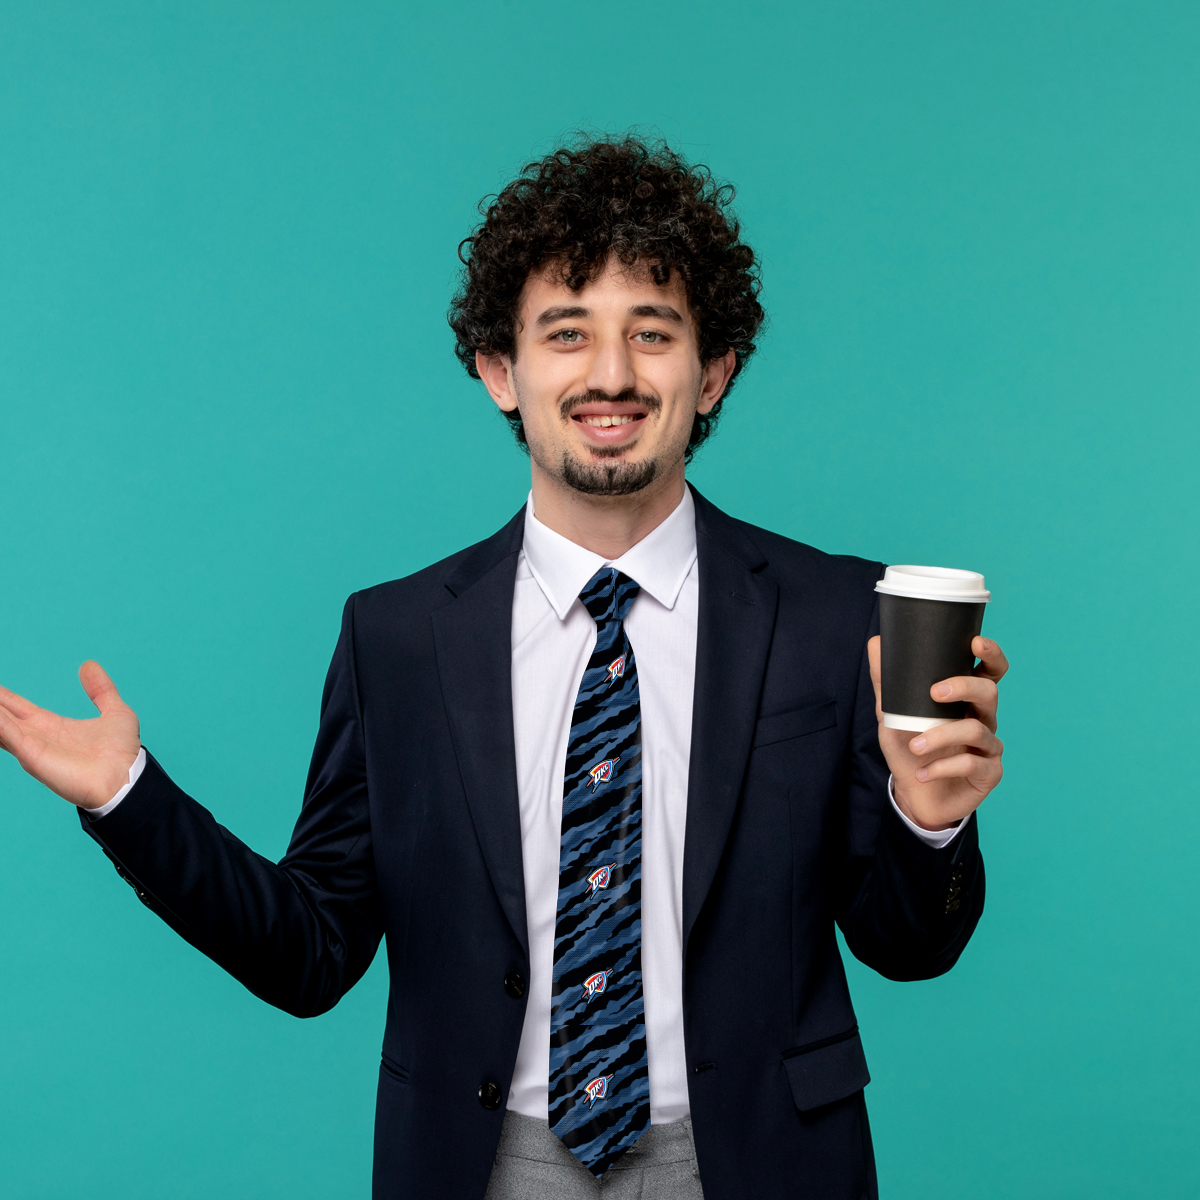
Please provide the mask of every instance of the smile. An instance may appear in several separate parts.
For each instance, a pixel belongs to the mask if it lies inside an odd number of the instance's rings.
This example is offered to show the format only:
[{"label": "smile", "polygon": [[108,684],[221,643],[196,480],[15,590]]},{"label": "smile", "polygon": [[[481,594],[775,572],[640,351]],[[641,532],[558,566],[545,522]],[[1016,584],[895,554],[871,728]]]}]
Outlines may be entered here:
[{"label": "smile", "polygon": [[605,427],[625,425],[644,419],[642,414],[634,415],[597,415],[577,416],[575,419],[585,424],[596,427]]}]

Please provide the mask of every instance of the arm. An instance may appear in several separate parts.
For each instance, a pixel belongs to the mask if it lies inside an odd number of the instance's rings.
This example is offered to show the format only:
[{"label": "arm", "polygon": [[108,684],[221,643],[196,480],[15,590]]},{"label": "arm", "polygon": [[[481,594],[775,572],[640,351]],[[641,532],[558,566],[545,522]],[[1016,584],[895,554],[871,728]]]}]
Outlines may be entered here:
[{"label": "arm", "polygon": [[[853,723],[846,814],[846,854],[839,877],[837,920],[855,957],[892,979],[907,980],[933,977],[950,969],[963,950],[981,915],[984,898],[984,875],[974,811],[999,780],[1001,744],[995,739],[996,681],[1008,666],[996,645],[977,638],[976,655],[984,654],[975,678],[950,681],[952,698],[970,700],[976,715],[929,731],[919,748],[917,736],[882,727],[878,697],[878,646],[876,609],[860,665]],[[925,843],[907,827],[897,808],[913,823],[927,830],[948,829],[968,817],[960,833],[941,849]],[[896,807],[886,799],[889,769],[895,779]]]},{"label": "arm", "polygon": [[[119,805],[97,820],[80,811],[85,831],[98,842],[144,902],[182,936],[262,998],[298,1016],[315,1015],[332,1007],[368,968],[382,932],[373,865],[361,720],[354,664],[352,597],[325,686],[320,727],[301,812],[286,856],[278,865],[254,853],[173,783],[150,755],[140,777]],[[36,757],[28,753],[37,717],[28,704],[23,718],[13,715],[8,692],[0,719],[0,737],[30,771],[83,810],[101,808],[113,794],[108,765],[125,757],[114,752],[93,756],[107,768],[101,780],[78,768],[68,783],[87,779],[86,786],[62,787],[66,774],[53,768],[68,755],[51,737]]]}]

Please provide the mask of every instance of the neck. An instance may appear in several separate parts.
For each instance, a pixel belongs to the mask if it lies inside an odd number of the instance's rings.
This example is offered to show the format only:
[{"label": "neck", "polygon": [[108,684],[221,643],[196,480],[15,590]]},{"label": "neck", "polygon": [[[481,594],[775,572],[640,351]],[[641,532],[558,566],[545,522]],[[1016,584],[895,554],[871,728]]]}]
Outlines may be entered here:
[{"label": "neck", "polygon": [[682,500],[684,488],[684,465],[681,459],[676,469],[666,473],[639,492],[620,496],[596,496],[578,492],[540,469],[535,462],[532,467],[532,491],[536,517],[543,524],[574,543],[610,561],[618,558],[648,535],[672,513]]}]

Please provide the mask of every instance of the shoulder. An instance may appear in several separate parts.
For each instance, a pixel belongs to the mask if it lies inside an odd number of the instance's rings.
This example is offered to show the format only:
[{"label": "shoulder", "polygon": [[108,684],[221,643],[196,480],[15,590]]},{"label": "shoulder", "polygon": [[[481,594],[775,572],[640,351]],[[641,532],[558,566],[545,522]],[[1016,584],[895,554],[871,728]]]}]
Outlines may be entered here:
[{"label": "shoulder", "polygon": [[768,561],[761,573],[778,584],[781,622],[797,626],[798,631],[820,629],[824,638],[837,643],[840,633],[857,647],[865,629],[869,631],[877,619],[878,597],[873,589],[885,570],[883,563],[856,556],[828,553],[810,545],[755,526],[746,526],[745,534],[759,545]]},{"label": "shoulder", "polygon": [[861,593],[865,589],[872,593],[875,584],[882,576],[885,568],[882,562],[852,555],[831,553],[775,532],[737,520],[744,535],[761,549],[767,562],[767,568],[780,584],[820,586],[835,592]]},{"label": "shoulder", "polygon": [[[831,554],[806,543],[729,516],[697,498],[697,537],[700,547],[700,583],[702,597],[705,592],[705,561],[712,569],[707,588],[727,586],[737,595],[774,606],[770,654],[762,694],[763,711],[784,712],[814,700],[834,698],[851,705],[860,681],[865,641],[877,630],[878,597],[873,588],[883,572],[883,563],[856,556]],[[723,608],[736,621],[737,609]]]},{"label": "shoulder", "polygon": [[523,518],[523,509],[495,534],[410,575],[366,588],[351,595],[346,603],[346,617],[358,627],[376,628],[380,626],[394,629],[397,621],[410,621],[445,606],[479,579],[514,559],[520,549]]},{"label": "shoulder", "polygon": [[476,547],[472,546],[459,551],[410,575],[364,588],[351,595],[347,603],[354,608],[356,619],[368,619],[404,610],[421,609],[430,610],[450,601],[452,597],[446,588],[446,581],[451,578],[459,565],[469,557]]},{"label": "shoulder", "polygon": [[808,544],[730,516],[695,493],[697,516],[697,535],[737,558],[752,571],[772,579],[783,591],[822,596],[834,601],[866,598],[867,605],[873,604],[874,583],[883,576],[884,566],[881,562],[851,555],[829,553]]}]

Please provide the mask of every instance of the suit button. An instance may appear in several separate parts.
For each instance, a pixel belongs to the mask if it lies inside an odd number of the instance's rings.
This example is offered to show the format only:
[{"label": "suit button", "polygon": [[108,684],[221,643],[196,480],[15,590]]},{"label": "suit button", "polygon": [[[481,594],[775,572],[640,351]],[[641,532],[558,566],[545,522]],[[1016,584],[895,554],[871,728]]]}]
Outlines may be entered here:
[{"label": "suit button", "polygon": [[523,976],[519,973],[515,971],[509,971],[504,977],[503,981],[506,992],[512,997],[516,999],[522,998],[525,993],[526,985]]},{"label": "suit button", "polygon": [[479,1102],[486,1110],[494,1110],[499,1107],[501,1100],[501,1092],[499,1087],[494,1081],[485,1081],[480,1087],[478,1093]]}]

